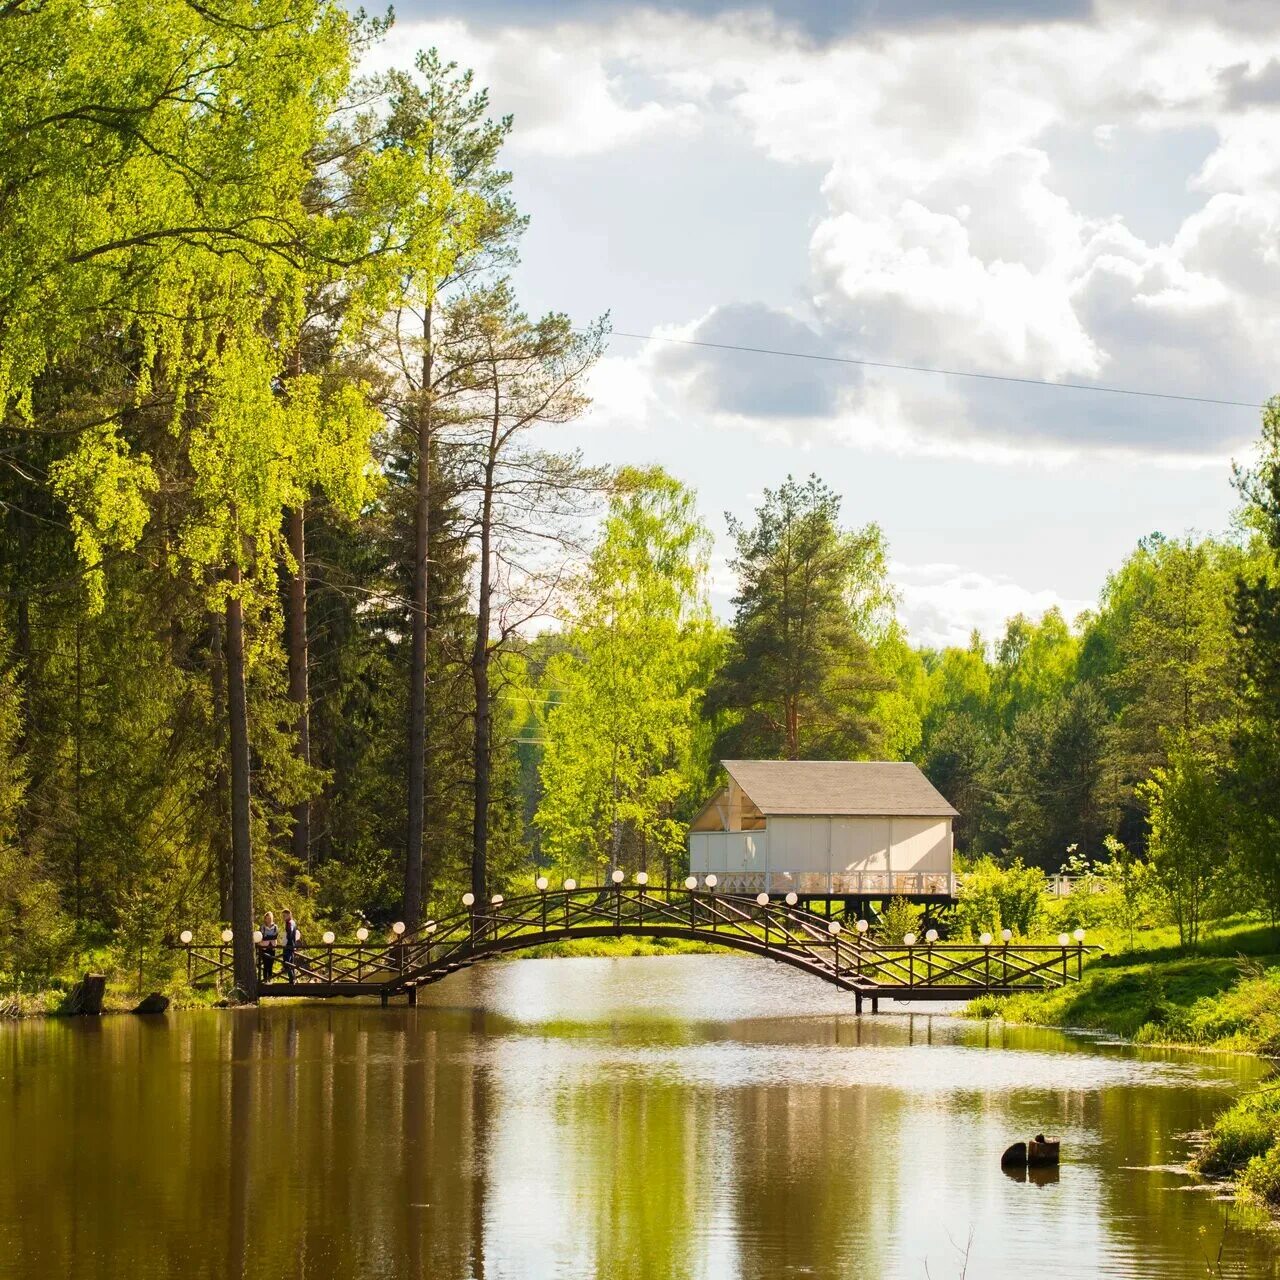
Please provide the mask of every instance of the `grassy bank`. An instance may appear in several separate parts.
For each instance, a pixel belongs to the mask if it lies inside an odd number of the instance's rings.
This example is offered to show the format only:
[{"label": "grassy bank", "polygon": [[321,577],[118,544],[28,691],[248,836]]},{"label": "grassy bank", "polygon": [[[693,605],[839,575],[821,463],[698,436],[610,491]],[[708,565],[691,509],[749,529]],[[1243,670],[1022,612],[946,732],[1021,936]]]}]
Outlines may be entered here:
[{"label": "grassy bank", "polygon": [[[0,990],[0,1018],[23,1018],[67,1015],[70,1011],[67,1005],[76,980],[60,979],[46,986],[32,989]],[[146,994],[153,990],[168,997],[172,1009],[212,1007],[222,998],[215,989],[190,987],[183,979],[148,987]],[[120,1013],[133,1011],[143,997],[137,993],[135,980],[123,975],[109,974],[103,1004],[103,1013]]]},{"label": "grassy bank", "polygon": [[[1051,992],[973,1001],[969,1014],[1040,1025],[1105,1031],[1140,1043],[1245,1052],[1280,1058],[1280,946],[1273,930],[1252,921],[1235,921],[1217,931],[1194,955],[1179,947],[1172,930],[1151,930],[1136,936],[1132,948],[1127,937],[1103,934],[1096,938],[1108,951],[1089,962],[1081,983]],[[1252,1090],[1219,1117],[1194,1163],[1204,1173],[1234,1177],[1243,1196],[1280,1210],[1280,1083],[1272,1080]]]}]

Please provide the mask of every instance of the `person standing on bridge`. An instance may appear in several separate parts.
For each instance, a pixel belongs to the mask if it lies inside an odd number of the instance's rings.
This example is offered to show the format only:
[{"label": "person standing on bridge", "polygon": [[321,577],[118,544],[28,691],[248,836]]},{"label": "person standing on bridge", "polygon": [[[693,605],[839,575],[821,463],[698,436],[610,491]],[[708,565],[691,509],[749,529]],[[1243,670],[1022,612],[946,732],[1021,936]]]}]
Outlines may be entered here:
[{"label": "person standing on bridge", "polygon": [[263,982],[270,982],[273,976],[275,957],[275,950],[279,932],[272,912],[267,911],[264,916],[261,931],[262,936],[258,945],[261,975]]},{"label": "person standing on bridge", "polygon": [[294,959],[297,949],[301,942],[301,934],[290,910],[286,908],[282,913],[284,924],[283,966],[289,984],[295,983],[296,970]]}]

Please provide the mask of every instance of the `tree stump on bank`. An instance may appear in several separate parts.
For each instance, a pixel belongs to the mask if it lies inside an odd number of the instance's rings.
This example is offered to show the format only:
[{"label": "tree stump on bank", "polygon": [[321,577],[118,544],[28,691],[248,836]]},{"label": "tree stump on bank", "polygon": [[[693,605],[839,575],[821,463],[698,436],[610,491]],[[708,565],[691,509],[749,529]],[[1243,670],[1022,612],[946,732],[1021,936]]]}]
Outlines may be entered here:
[{"label": "tree stump on bank", "polygon": [[106,975],[86,973],[81,982],[74,987],[68,997],[63,1012],[72,1015],[101,1015],[106,986]]}]

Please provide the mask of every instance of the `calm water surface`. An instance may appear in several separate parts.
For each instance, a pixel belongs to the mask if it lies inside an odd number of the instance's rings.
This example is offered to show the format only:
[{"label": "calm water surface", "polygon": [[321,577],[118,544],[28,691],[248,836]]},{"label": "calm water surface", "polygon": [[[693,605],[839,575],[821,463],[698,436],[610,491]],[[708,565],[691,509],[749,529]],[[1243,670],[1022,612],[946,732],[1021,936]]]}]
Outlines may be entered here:
[{"label": "calm water surface", "polygon": [[[350,1004],[0,1025],[0,1275],[7,1277],[305,1277],[309,1278],[634,1277],[960,1277],[970,1277],[1203,1277],[1223,1241],[1226,1206],[1173,1168],[1187,1153],[1184,1139],[1263,1068],[1251,1059],[1159,1054],[1028,1029],[1004,1029],[918,1012],[854,1018],[849,999],[800,974],[747,957],[520,960],[483,966],[427,989],[417,1010]],[[1056,1182],[1014,1182],[997,1167],[1003,1146],[1040,1128],[1062,1134],[1065,1158]],[[1220,1275],[1280,1277],[1277,1239],[1227,1225]]]}]

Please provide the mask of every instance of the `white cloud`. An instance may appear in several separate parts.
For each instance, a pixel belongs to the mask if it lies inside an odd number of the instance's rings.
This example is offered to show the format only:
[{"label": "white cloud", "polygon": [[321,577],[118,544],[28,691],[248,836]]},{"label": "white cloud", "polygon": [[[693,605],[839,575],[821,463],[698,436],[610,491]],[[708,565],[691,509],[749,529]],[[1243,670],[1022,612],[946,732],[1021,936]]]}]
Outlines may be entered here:
[{"label": "white cloud", "polygon": [[1094,602],[1066,599],[1050,588],[1031,589],[1004,577],[996,577],[948,563],[911,565],[894,563],[889,572],[901,595],[901,616],[914,643],[934,647],[966,645],[971,632],[976,628],[989,642],[1002,634],[1006,620],[1020,613],[1037,620],[1053,607],[1058,607],[1069,621]]},{"label": "white cloud", "polygon": [[[493,86],[495,108],[516,112],[515,149],[573,158],[699,130],[708,138],[749,136],[770,162],[825,165],[825,213],[808,229],[810,276],[795,307],[771,310],[751,302],[751,263],[743,263],[743,294],[697,316],[670,317],[671,331],[733,338],[717,321],[755,322],[792,341],[832,353],[1033,379],[1109,383],[1192,396],[1259,401],[1271,390],[1272,353],[1280,339],[1280,148],[1269,87],[1277,19],[1226,20],[1224,9],[1153,0],[1146,5],[1101,4],[1094,21],[930,26],[847,35],[814,45],[764,15],[706,18],[667,12],[484,31],[456,22],[410,24],[394,35],[399,62],[420,45],[436,42]],[[787,372],[760,356],[748,376],[723,353],[626,356],[630,409],[602,395],[602,407],[638,418],[684,416],[799,444],[824,438],[897,453],[1004,460],[1113,452],[1146,454],[1182,463],[1220,462],[1253,435],[1257,418],[1246,411],[1068,393],[1033,393],[960,379],[927,384],[903,375],[870,371],[845,383],[799,361]],[[1201,203],[1166,242],[1145,241],[1118,216],[1087,217],[1055,187],[1046,136],[1065,127],[1095,138],[1098,166],[1124,167],[1126,140],[1208,130],[1219,142],[1184,184]],[[678,207],[680,196],[655,173],[654,206]],[[664,248],[658,237],[635,248],[661,272]],[[752,208],[735,205],[714,212],[721,219],[752,218]],[[601,382],[625,376],[619,364]],[[650,147],[643,163],[662,164]]]},{"label": "white cloud", "polygon": [[410,67],[418,50],[438,46],[451,59],[475,71],[478,85],[488,85],[497,113],[514,113],[520,125],[511,142],[514,151],[559,156],[581,156],[604,152],[655,134],[690,131],[698,126],[698,110],[692,101],[659,99],[630,92],[627,56],[612,56],[587,27],[569,26],[533,30],[511,27],[483,34],[458,21],[398,23],[375,52],[369,71],[391,66]]}]

